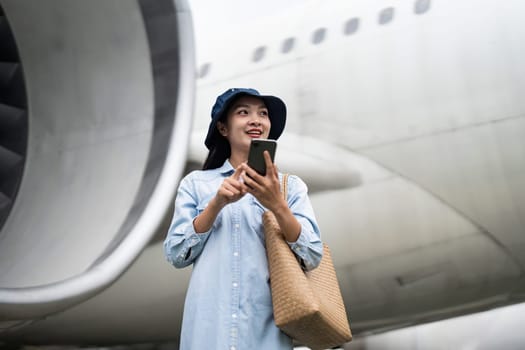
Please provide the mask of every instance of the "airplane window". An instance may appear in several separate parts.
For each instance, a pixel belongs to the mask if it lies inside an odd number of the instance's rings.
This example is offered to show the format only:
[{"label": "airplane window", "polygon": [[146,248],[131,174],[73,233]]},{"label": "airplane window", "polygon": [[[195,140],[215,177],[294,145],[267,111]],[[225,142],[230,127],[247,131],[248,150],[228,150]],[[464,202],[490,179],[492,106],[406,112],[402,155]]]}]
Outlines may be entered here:
[{"label": "airplane window", "polygon": [[359,19],[357,18],[353,18],[346,21],[344,28],[344,31],[345,35],[351,35],[355,33],[358,30],[359,26]]},{"label": "airplane window", "polygon": [[264,57],[266,51],[266,47],[262,46],[259,46],[254,52],[252,60],[255,62],[257,62],[261,61]]},{"label": "airplane window", "polygon": [[312,39],[312,43],[314,44],[318,44],[322,42],[325,38],[326,33],[326,29],[324,28],[318,28],[313,34]]},{"label": "airplane window", "polygon": [[198,74],[198,78],[203,78],[208,75],[208,74],[210,70],[210,63],[204,63],[200,68]]},{"label": "airplane window", "polygon": [[295,44],[295,38],[291,37],[288,38],[284,40],[284,41],[281,49],[282,53],[286,53],[290,52],[293,48]]},{"label": "airplane window", "polygon": [[431,1],[429,0],[417,0],[414,5],[414,12],[417,14],[423,14],[427,12],[430,9],[430,5]]},{"label": "airplane window", "polygon": [[389,23],[393,20],[394,14],[394,8],[390,7],[391,8],[386,8],[381,11],[379,17],[379,24],[383,25]]}]

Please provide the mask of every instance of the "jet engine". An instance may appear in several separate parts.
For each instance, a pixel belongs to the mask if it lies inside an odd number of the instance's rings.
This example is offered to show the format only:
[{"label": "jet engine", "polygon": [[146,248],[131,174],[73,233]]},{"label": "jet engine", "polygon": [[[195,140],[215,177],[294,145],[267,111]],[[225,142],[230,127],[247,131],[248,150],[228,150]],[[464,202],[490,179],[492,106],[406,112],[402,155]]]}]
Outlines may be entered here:
[{"label": "jet engine", "polygon": [[149,243],[169,208],[186,161],[194,99],[194,54],[192,21],[188,5],[184,0],[144,0],[128,1],[106,0],[51,0],[42,2],[29,0],[0,0],[0,333],[22,326],[32,320],[61,311],[90,298],[111,285],[131,264]]}]

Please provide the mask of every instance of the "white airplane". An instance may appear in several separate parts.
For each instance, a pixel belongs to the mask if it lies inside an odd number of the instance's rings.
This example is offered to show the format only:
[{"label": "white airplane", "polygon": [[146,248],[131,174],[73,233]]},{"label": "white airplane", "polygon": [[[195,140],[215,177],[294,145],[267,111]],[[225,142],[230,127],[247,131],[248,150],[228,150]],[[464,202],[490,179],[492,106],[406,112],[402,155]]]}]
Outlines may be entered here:
[{"label": "white airplane", "polygon": [[196,22],[196,59],[194,53],[190,7],[184,0],[93,1],[49,0],[45,4],[28,0],[0,0],[0,31],[5,44],[0,57],[2,92],[0,110],[9,136],[1,140],[2,176],[0,255],[0,339],[6,343],[43,344],[112,344],[178,341],[185,292],[191,269],[175,270],[163,258],[161,245],[170,219],[175,188],[184,171],[200,166],[206,153],[202,142],[214,98],[228,87],[252,87],[284,98],[288,108],[287,129],[279,143],[276,161],[281,171],[298,174],[307,182],[324,241],[330,245],[353,332],[356,336],[435,321],[524,301],[525,233],[525,70],[525,26],[521,18],[525,8],[521,1],[472,0],[348,1],[303,1],[269,15],[253,14],[239,26],[236,12],[226,7],[214,14],[215,22]]}]

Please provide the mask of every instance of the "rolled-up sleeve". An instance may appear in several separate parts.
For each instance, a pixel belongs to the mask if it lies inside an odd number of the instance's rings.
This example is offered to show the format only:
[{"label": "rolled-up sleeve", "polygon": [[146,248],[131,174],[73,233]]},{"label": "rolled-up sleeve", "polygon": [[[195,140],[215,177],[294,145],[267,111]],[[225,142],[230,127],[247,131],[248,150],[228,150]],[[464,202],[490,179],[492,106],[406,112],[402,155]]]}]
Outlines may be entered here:
[{"label": "rolled-up sleeve", "polygon": [[288,204],[293,214],[297,219],[301,226],[301,232],[296,242],[288,242],[290,247],[300,262],[304,270],[308,271],[317,267],[321,260],[323,253],[323,245],[320,236],[320,232],[308,194],[308,190],[306,185],[301,179],[296,176],[288,176]]},{"label": "rolled-up sleeve", "polygon": [[187,176],[181,182],[179,186],[175,202],[175,206],[173,218],[164,243],[164,252],[167,260],[173,265],[178,268],[182,268],[192,264],[202,251],[207,239],[210,235],[211,229],[204,233],[196,233],[194,227],[193,222],[203,209],[198,207],[198,202],[194,196],[193,183]]}]

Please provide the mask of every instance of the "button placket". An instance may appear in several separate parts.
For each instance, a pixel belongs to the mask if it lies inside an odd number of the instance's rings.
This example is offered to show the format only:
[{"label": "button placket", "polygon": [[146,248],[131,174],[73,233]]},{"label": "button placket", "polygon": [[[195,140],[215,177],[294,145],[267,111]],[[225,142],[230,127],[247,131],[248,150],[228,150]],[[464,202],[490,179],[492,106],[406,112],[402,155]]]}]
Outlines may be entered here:
[{"label": "button placket", "polygon": [[230,331],[230,349],[235,350],[238,342],[238,320],[240,297],[239,282],[240,284],[240,263],[239,259],[240,245],[240,219],[241,213],[239,203],[236,203],[232,206],[233,230],[231,239],[232,239],[233,256],[232,261],[232,281],[231,285],[232,289],[232,294],[231,307],[232,313]]}]

